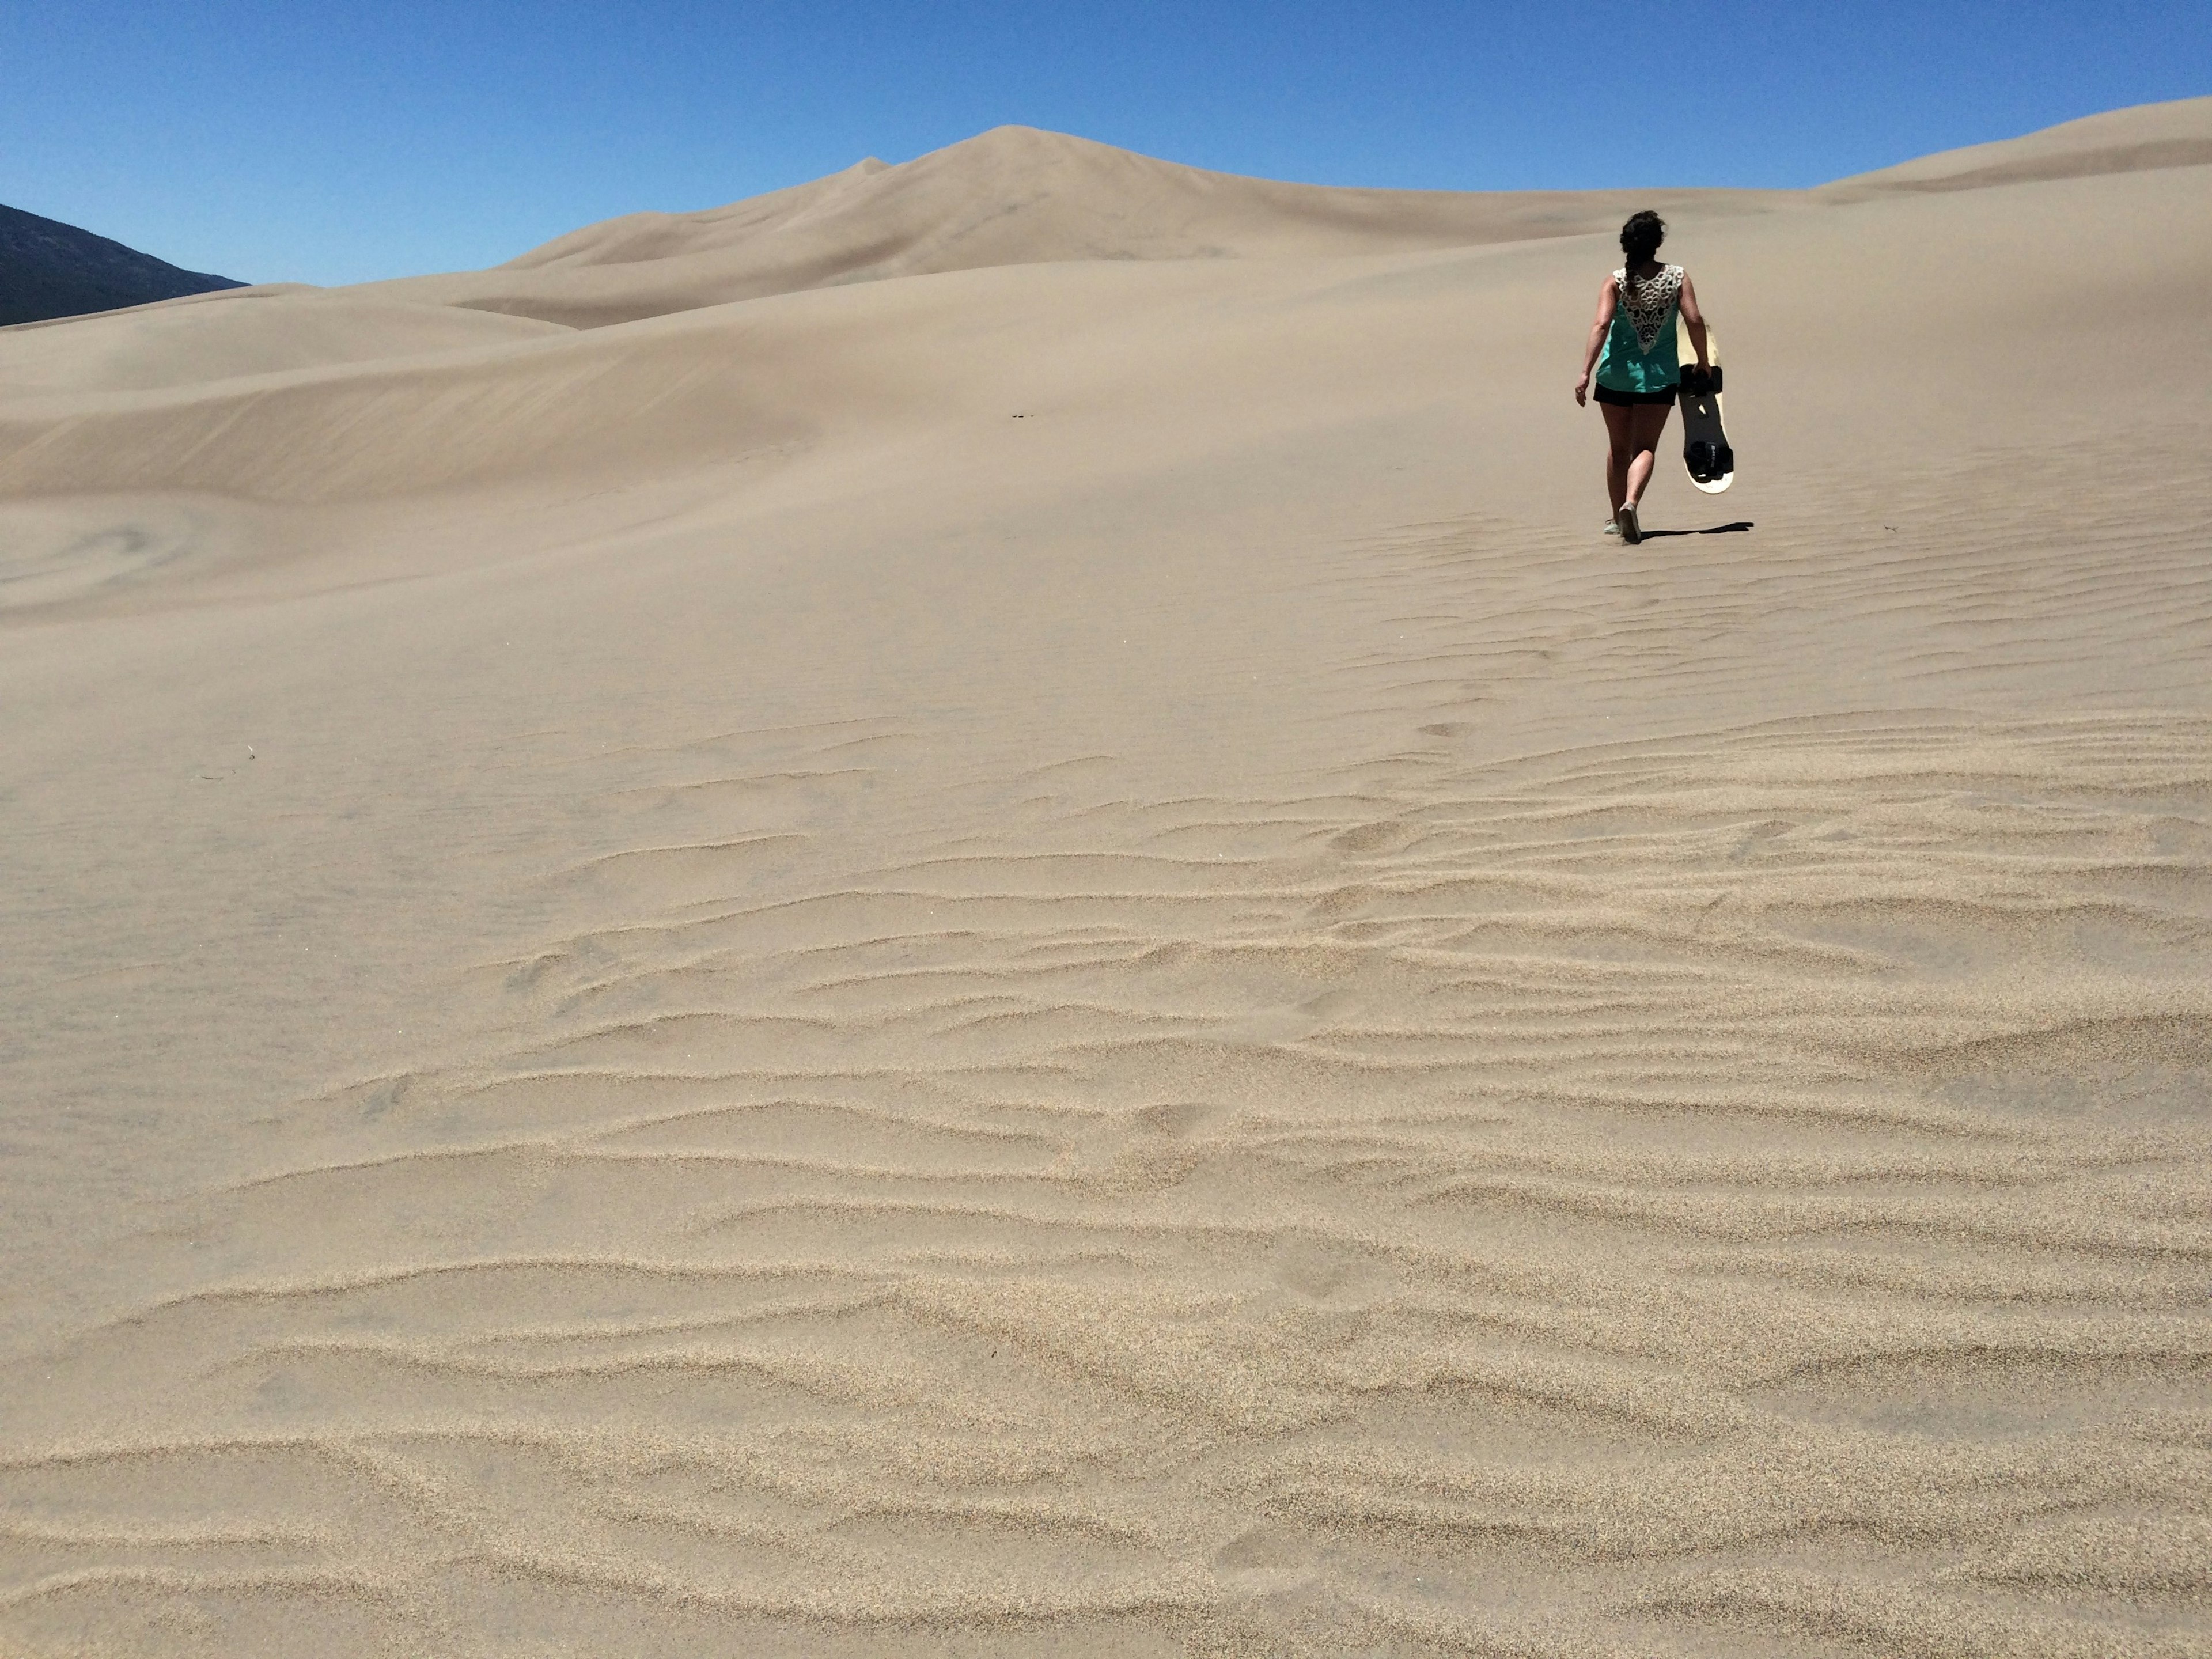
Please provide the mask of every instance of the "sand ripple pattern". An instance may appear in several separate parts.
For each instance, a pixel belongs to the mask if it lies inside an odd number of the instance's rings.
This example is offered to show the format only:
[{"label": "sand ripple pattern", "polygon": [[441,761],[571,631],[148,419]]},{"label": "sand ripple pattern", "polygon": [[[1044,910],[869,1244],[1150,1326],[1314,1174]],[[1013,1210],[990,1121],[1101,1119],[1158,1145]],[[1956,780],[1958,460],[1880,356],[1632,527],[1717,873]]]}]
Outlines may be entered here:
[{"label": "sand ripple pattern", "polygon": [[[1155,798],[1109,755],[908,784],[924,732],[894,718],[678,744],[590,781],[622,836],[546,882],[592,920],[483,974],[499,1020],[477,1053],[304,1103],[270,1127],[272,1166],[176,1219],[145,1301],[12,1380],[0,1480],[0,1627],[21,1642],[183,1651],[949,1651],[2203,1655],[2212,1571],[2208,1071],[2212,1071],[2212,721],[2134,708],[2006,720],[1943,708],[1782,718],[1481,759],[1466,738],[1527,659],[1576,647],[1576,618],[1539,592],[1519,619],[1412,613],[1395,649],[1322,666],[1407,717],[1405,744],[1270,794]],[[1485,556],[1480,529],[1437,527],[1346,556],[1384,610]],[[1656,617],[1648,649],[1681,648],[1680,620]],[[73,1375],[130,1409],[88,1414]]]}]

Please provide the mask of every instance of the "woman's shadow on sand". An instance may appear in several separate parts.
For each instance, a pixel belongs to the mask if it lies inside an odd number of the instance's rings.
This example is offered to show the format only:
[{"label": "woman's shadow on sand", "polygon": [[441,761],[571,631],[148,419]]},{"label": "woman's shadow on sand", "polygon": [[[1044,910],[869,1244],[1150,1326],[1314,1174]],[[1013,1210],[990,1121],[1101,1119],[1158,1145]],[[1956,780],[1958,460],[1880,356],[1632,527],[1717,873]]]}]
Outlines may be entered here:
[{"label": "woman's shadow on sand", "polygon": [[1669,537],[1745,532],[1754,528],[1753,521],[1738,520],[1703,529],[1647,529],[1643,532],[1641,539],[1646,541]]}]

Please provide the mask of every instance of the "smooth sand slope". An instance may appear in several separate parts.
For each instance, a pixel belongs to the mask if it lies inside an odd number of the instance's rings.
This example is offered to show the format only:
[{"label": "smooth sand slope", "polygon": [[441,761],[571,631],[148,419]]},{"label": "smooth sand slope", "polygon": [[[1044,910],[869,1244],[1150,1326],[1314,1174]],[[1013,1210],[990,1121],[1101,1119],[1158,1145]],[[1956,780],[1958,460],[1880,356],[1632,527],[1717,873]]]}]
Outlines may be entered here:
[{"label": "smooth sand slope", "polygon": [[1589,304],[1630,198],[1407,198],[1236,181],[1023,131],[703,215],[615,221],[493,271],[345,291],[250,290],[0,337],[0,1651],[11,1655],[1279,1654],[2170,1656],[2212,1654],[2212,534],[2199,497],[2212,436],[2212,100],[2128,112],[1799,196],[1657,193],[1728,346],[1738,485],[1707,500],[1668,462],[1636,549],[1601,538],[1600,422],[1568,396]]}]

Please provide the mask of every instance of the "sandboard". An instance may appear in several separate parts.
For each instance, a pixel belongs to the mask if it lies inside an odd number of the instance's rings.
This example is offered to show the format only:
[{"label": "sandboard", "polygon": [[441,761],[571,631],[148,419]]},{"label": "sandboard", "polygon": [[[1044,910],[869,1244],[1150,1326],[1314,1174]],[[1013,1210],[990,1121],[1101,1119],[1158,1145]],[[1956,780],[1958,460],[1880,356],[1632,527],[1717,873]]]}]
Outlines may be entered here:
[{"label": "sandboard", "polygon": [[1688,337],[1687,325],[1677,315],[1678,355],[1685,365],[1678,398],[1684,423],[1684,460],[1692,484],[1703,493],[1717,494],[1728,489],[1733,479],[1734,457],[1723,426],[1722,370],[1717,332],[1707,325],[1709,374],[1701,375],[1695,365],[1695,352]]}]

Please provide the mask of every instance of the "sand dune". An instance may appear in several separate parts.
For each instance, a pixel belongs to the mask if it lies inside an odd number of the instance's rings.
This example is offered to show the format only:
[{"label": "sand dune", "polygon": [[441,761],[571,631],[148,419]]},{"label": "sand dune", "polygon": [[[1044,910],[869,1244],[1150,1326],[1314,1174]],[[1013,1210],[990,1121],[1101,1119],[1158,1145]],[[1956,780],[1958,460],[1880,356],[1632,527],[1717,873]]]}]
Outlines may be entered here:
[{"label": "sand dune", "polygon": [[2212,164],[2212,98],[2196,98],[2097,114],[2019,138],[1944,152],[1823,186],[1819,195],[1841,200],[1893,190],[1947,191],[2000,185]]},{"label": "sand dune", "polygon": [[5,349],[7,372],[0,398],[7,402],[96,392],[163,390],[306,368],[387,362],[565,333],[555,325],[441,306],[404,303],[296,289],[256,289],[227,305],[167,305],[74,320],[66,330],[52,325],[9,332]]},{"label": "sand dune", "polygon": [[[702,214],[637,214],[572,233],[493,271],[408,280],[390,288],[410,296],[592,327],[707,305],[852,282],[1047,261],[1329,256],[1461,246],[1607,230],[1655,196],[1650,191],[1478,193],[1322,188],[1223,174],[1170,163],[1069,136],[1006,126],[896,167],[871,161],[825,179]],[[1656,192],[1669,211],[1756,212],[1777,193],[1708,190]]]},{"label": "sand dune", "polygon": [[1255,1653],[2199,1655],[2212,1651],[2207,1079],[2212,1073],[2212,532],[2187,504],[2207,442],[2208,100],[2131,112],[1796,197],[1662,197],[1728,348],[1740,482],[1716,501],[1666,477],[1638,549],[1601,539],[1596,422],[1566,392],[1621,198],[1407,198],[1234,181],[1018,130],[709,214],[613,221],[491,272],[327,293],[252,291],[0,337],[0,822],[16,902],[1,913],[0,1648],[39,1653]]}]

